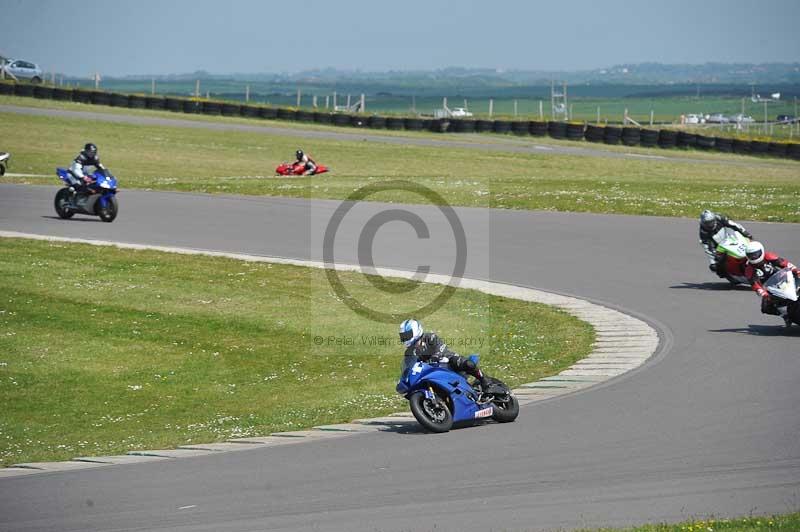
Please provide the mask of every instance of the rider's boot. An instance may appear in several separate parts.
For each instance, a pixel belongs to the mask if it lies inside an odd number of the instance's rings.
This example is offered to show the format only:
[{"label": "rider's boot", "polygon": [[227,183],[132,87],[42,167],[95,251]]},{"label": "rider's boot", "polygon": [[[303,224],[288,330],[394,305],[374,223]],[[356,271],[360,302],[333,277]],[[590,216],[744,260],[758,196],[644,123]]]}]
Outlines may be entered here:
[{"label": "rider's boot", "polygon": [[792,325],[792,321],[789,315],[787,307],[783,307],[779,309],[779,315],[783,318],[785,326],[785,327],[790,328]]}]

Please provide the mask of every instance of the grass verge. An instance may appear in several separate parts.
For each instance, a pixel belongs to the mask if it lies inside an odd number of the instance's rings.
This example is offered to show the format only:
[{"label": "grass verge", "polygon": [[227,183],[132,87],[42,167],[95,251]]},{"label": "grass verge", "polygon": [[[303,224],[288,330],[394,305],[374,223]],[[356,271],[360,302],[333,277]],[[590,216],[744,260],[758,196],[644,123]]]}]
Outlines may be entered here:
[{"label": "grass verge", "polygon": [[[85,455],[103,455],[265,434],[383,414],[407,408],[393,391],[403,351],[396,338],[395,326],[372,322],[351,312],[336,298],[322,270],[215,258],[0,238],[0,400],[4,406],[0,419],[0,464],[64,459]],[[550,307],[486,295],[472,290],[458,290],[447,305],[423,321],[446,337],[454,350],[462,353],[481,352],[483,369],[513,385],[554,374],[588,354],[595,335],[589,325]],[[401,312],[432,300],[442,287],[420,284],[401,298],[378,291],[360,274],[339,274],[353,297],[368,298],[374,308]]]},{"label": "grass verge", "polygon": [[[50,177],[3,177],[4,181],[56,184],[53,168],[66,165],[88,139],[100,145],[102,159],[115,171],[123,188],[250,194],[310,198],[344,199],[354,190],[370,182],[396,178],[409,179],[438,191],[453,205],[485,207],[693,217],[704,208],[716,209],[738,219],[800,222],[800,185],[797,162],[781,161],[769,165],[750,158],[715,158],[701,163],[662,159],[606,158],[543,153],[523,154],[467,149],[401,145],[376,142],[289,138],[261,133],[123,124],[1,113],[0,138],[7,139],[4,149],[13,153],[11,172],[54,175]],[[311,178],[275,178],[272,174],[277,163],[291,157],[299,145],[335,172]],[[416,198],[398,193],[371,198],[393,202],[414,202]]]},{"label": "grass verge", "polygon": [[800,512],[782,515],[766,516],[753,516],[731,519],[719,519],[713,518],[693,520],[675,524],[655,524],[626,528],[615,528],[581,529],[581,532],[718,532],[761,532],[774,530],[791,531],[800,530]]}]

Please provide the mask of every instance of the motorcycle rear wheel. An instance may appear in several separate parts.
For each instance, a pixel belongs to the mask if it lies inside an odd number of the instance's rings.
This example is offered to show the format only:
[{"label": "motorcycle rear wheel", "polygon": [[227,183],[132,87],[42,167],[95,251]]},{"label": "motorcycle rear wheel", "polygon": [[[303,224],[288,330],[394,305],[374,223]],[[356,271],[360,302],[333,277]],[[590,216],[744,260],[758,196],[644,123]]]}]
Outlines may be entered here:
[{"label": "motorcycle rear wheel", "polygon": [[74,214],[74,212],[66,207],[70,200],[71,193],[68,188],[62,188],[57,193],[54,200],[54,204],[55,210],[59,217],[63,219],[70,219]]},{"label": "motorcycle rear wheel", "polygon": [[452,414],[444,401],[437,396],[432,399],[428,399],[423,392],[416,392],[409,399],[410,406],[412,413],[417,420],[426,430],[436,433],[443,433],[449,431],[452,427],[453,423]]},{"label": "motorcycle rear wheel", "polygon": [[502,400],[496,398],[492,402],[494,407],[492,417],[497,422],[502,423],[513,422],[517,417],[519,413],[519,404],[516,398],[509,393],[507,397],[508,399],[503,398]]}]

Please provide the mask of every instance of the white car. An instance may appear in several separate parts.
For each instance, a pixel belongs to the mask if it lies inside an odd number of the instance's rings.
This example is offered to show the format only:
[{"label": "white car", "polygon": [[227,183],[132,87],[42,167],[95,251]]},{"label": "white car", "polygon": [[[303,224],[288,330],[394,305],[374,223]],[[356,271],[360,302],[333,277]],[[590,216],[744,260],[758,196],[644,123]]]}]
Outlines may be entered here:
[{"label": "white car", "polygon": [[695,114],[689,114],[685,116],[685,120],[684,123],[687,124],[698,124],[705,123],[705,119],[703,116]]},{"label": "white car", "polygon": [[43,74],[39,66],[34,63],[21,60],[9,60],[2,68],[8,73],[12,75],[19,80],[29,80],[33,83],[41,83],[43,79]]},{"label": "white car", "polygon": [[731,122],[740,123],[752,123],[756,121],[750,116],[740,113],[730,117]]},{"label": "white car", "polygon": [[456,117],[472,117],[473,115],[472,113],[468,111],[464,108],[453,108],[451,111],[451,116]]}]

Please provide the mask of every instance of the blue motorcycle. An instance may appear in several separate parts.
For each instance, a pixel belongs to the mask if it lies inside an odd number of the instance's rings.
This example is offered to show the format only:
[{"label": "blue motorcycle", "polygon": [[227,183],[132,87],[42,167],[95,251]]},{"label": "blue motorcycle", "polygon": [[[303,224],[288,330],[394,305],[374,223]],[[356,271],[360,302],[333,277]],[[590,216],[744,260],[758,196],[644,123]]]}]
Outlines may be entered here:
[{"label": "blue motorcycle", "polygon": [[[432,432],[439,433],[449,431],[455,423],[476,421],[491,418],[498,422],[512,422],[518,417],[519,405],[517,400],[506,385],[497,379],[488,378],[490,384],[487,390],[482,390],[479,380],[471,384],[464,375],[453,371],[448,367],[445,361],[428,363],[414,360],[413,357],[406,357],[396,389],[401,394],[408,400],[413,415],[424,428]],[[478,360],[477,355],[470,355],[470,359],[477,364]]]},{"label": "blue motorcycle", "polygon": [[116,198],[117,188],[117,179],[107,170],[97,170],[91,177],[93,181],[85,186],[83,190],[76,191],[71,185],[70,175],[68,170],[64,168],[56,168],[57,175],[67,186],[57,192],[54,202],[55,210],[60,218],[70,219],[75,213],[99,216],[102,221],[111,222],[116,218],[118,211],[118,203]]}]

